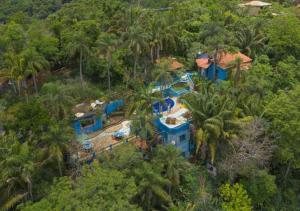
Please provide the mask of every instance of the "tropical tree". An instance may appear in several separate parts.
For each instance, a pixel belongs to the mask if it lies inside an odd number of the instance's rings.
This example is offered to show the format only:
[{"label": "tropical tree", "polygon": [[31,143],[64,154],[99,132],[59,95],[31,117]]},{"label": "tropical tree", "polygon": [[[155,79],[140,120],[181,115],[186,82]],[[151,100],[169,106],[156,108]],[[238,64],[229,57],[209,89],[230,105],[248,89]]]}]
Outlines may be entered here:
[{"label": "tropical tree", "polygon": [[[11,79],[13,87],[16,92],[17,89],[18,94],[21,95],[22,80],[23,81],[25,77],[25,58],[20,54],[14,54],[16,53],[10,51],[6,54],[5,55],[5,67],[0,73],[0,77]],[[15,83],[17,88],[16,90],[15,85]]]},{"label": "tropical tree", "polygon": [[45,137],[44,136],[46,142],[47,139],[49,143],[46,149],[47,150],[48,158],[42,162],[46,163],[48,161],[53,161],[57,163],[57,166],[59,173],[60,176],[63,176],[62,166],[63,162],[63,154],[67,151],[68,145],[68,141],[72,138],[73,130],[69,127],[62,123],[60,124],[54,124],[50,127],[48,132]]},{"label": "tropical tree", "polygon": [[153,165],[160,165],[162,170],[162,175],[169,180],[172,184],[169,188],[169,195],[173,194],[172,193],[172,187],[176,190],[178,191],[181,181],[180,175],[184,173],[189,167],[190,166],[189,164],[184,157],[181,156],[180,150],[179,150],[172,145],[167,145],[169,146],[158,146],[154,152],[154,158],[152,159]]},{"label": "tropical tree", "polygon": [[75,98],[72,95],[72,91],[68,89],[64,84],[58,83],[49,82],[49,83],[44,84],[41,90],[40,101],[46,106],[53,117],[57,119],[58,120],[62,120],[67,117],[70,113],[71,108],[76,102]]},{"label": "tropical tree", "polygon": [[231,36],[233,35],[228,31],[224,25],[224,23],[215,22],[211,22],[204,25],[204,29],[203,31],[200,35],[200,40],[201,38],[206,46],[207,46],[205,50],[209,52],[213,56],[213,60],[214,80],[217,80],[217,66],[219,62],[220,58],[220,57],[224,51],[226,51],[229,46],[228,42],[229,42]]},{"label": "tropical tree", "polygon": [[167,59],[162,59],[158,61],[157,60],[158,64],[156,64],[154,72],[153,72],[155,80],[156,81],[160,84],[161,90],[161,91],[164,89],[173,82],[173,78],[170,71],[170,63],[169,59],[165,58]]},{"label": "tropical tree", "polygon": [[130,26],[127,31],[123,34],[124,39],[128,47],[131,51],[133,54],[134,60],[133,75],[135,79],[137,75],[137,71],[138,63],[140,57],[143,52],[143,51],[148,49],[148,35],[145,31],[142,26],[138,25],[134,25],[136,26]]},{"label": "tropical tree", "polygon": [[83,67],[84,57],[86,57],[89,53],[90,52],[89,47],[89,42],[90,42],[89,38],[83,30],[77,29],[76,31],[72,32],[69,36],[68,44],[66,45],[66,49],[68,53],[68,54],[71,58],[73,57],[77,57],[79,54],[79,66],[80,82],[82,89],[84,85],[83,84]]},{"label": "tropical tree", "polygon": [[219,190],[220,195],[222,200],[221,206],[223,211],[250,211],[252,210],[251,201],[251,197],[250,199],[247,193],[242,184],[236,183],[232,186],[229,184],[225,184],[220,187]]},{"label": "tropical tree", "polygon": [[39,71],[49,68],[49,64],[47,60],[33,48],[29,48],[24,51],[23,50],[23,54],[25,59],[25,68],[26,73],[32,76],[35,90],[36,94],[38,94],[38,88],[37,84],[36,77]]},{"label": "tropical tree", "polygon": [[[154,124],[155,118],[153,115],[149,114],[148,114],[144,111],[135,111],[137,112],[136,114],[131,116],[132,122],[131,129],[133,134],[138,135],[143,139],[148,141],[153,140],[154,135],[155,133],[155,129],[156,129]],[[150,144],[152,143],[147,143]]]},{"label": "tropical tree", "polygon": [[146,210],[150,210],[157,205],[161,207],[164,206],[168,206],[172,205],[172,201],[170,195],[165,191],[165,187],[171,185],[171,182],[167,179],[161,176],[160,172],[151,165],[145,162],[144,162],[141,167],[135,170],[134,172],[138,189],[137,199],[140,205]]},{"label": "tropical tree", "polygon": [[[228,68],[231,69],[230,73],[231,77],[229,78],[233,79],[234,85],[234,87],[238,87],[237,86],[240,80],[241,76],[241,70],[242,58],[238,57],[236,57],[234,61],[230,63]],[[235,71],[232,69],[236,69]]]},{"label": "tropical tree", "polygon": [[134,88],[129,94],[127,98],[128,103],[128,107],[127,114],[131,115],[138,112],[144,112],[147,114],[152,115],[153,113],[153,105],[155,102],[162,101],[162,98],[156,93],[152,93],[150,89],[146,87],[141,84],[137,84]]},{"label": "tropical tree", "polygon": [[191,112],[193,117],[193,121],[197,129],[195,136],[196,140],[196,153],[199,153],[202,145],[203,156],[205,157],[205,147],[207,143],[210,149],[210,153],[211,163],[214,163],[216,151],[218,143],[221,139],[230,135],[230,131],[234,129],[232,120],[234,120],[234,106],[232,102],[225,96],[220,95],[213,90],[212,86],[208,84],[203,84],[201,93],[192,93],[184,99],[183,98],[183,103],[187,105]]},{"label": "tropical tree", "polygon": [[75,182],[68,177],[62,177],[54,181],[54,185],[47,192],[45,197],[38,202],[25,204],[21,208],[26,211],[33,210],[45,210],[49,209],[54,210],[64,210],[68,209],[77,210],[132,210],[141,210],[138,206],[132,203],[132,199],[137,193],[137,187],[135,184],[134,178],[127,176],[124,172],[101,167],[95,164],[90,166],[85,166],[81,172],[81,176]]},{"label": "tropical tree", "polygon": [[247,55],[252,57],[256,56],[257,52],[262,50],[264,47],[268,39],[262,32],[262,30],[263,26],[261,22],[260,22],[253,24],[254,25],[248,23],[238,27],[238,28],[235,34],[235,38],[237,39],[237,43],[238,47],[242,50],[242,52],[247,54]]},{"label": "tropical tree", "polygon": [[[32,199],[33,196],[32,191],[32,175],[36,169],[33,160],[33,156],[29,145],[26,143],[21,144],[17,138],[14,134],[9,134],[6,136],[1,138],[1,157],[0,166],[2,170],[0,175],[1,183],[1,187],[4,191],[3,193],[7,195],[8,198],[17,196],[20,199],[28,194],[28,197]],[[18,200],[13,199],[16,203]]]},{"label": "tropical tree", "polygon": [[103,57],[104,57],[107,63],[107,74],[108,88],[110,92],[111,90],[111,75],[110,71],[112,67],[112,55],[118,46],[119,41],[116,35],[107,33],[103,33],[98,37],[97,44],[97,48],[96,53],[100,58]]}]

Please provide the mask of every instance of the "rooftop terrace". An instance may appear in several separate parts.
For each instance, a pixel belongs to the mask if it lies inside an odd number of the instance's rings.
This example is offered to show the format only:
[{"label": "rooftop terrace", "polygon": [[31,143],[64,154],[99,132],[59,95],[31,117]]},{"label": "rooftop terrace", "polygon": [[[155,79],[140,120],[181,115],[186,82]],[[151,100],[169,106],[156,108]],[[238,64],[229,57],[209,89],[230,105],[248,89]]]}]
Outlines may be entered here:
[{"label": "rooftop terrace", "polygon": [[171,129],[174,128],[175,128],[187,122],[188,122],[189,119],[187,113],[188,115],[189,111],[184,105],[180,103],[177,97],[173,97],[175,98],[171,98],[174,102],[174,106],[168,111],[163,112],[161,113],[162,117],[160,118],[160,122],[167,127]]}]

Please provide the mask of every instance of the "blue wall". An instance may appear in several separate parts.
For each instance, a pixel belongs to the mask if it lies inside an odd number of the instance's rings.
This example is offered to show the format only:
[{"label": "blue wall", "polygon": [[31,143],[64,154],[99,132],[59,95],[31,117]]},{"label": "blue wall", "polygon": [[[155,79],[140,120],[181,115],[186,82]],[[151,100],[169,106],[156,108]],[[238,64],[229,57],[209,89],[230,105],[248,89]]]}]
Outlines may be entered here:
[{"label": "blue wall", "polygon": [[[80,120],[75,120],[73,126],[74,129],[76,134],[79,135],[84,133],[88,134],[89,133],[95,132],[103,128],[102,118],[95,116],[92,117],[89,117],[89,119],[94,119],[95,123],[92,125],[88,126],[84,128],[81,127]],[[124,106],[124,100],[120,99],[112,102],[106,105],[105,110],[105,114],[108,115],[109,115],[120,108],[120,107]]]},{"label": "blue wall", "polygon": [[117,100],[110,103],[106,105],[105,111],[106,115],[109,115],[120,108],[120,107],[124,106],[124,100],[120,99],[122,100]]},{"label": "blue wall", "polygon": [[83,128],[81,126],[80,120],[75,120],[74,125],[73,123],[74,130],[75,128],[75,133],[78,135],[80,135],[84,133],[86,134],[90,133],[95,132],[103,128],[102,119],[98,117],[94,116],[89,118],[90,119],[94,119],[95,123],[89,126],[87,126]]},{"label": "blue wall", "polygon": [[[181,150],[185,157],[188,157],[190,154],[191,149],[192,151],[191,144],[190,123],[191,122],[187,122],[179,126],[174,128],[170,128],[163,124],[163,122],[162,124],[158,118],[154,123],[157,129],[163,137],[164,141],[164,144],[171,144],[172,141],[175,141],[175,146]],[[182,135],[186,135],[186,139],[180,143],[179,138]]]},{"label": "blue wall", "polygon": [[[228,76],[227,71],[228,70],[223,69],[219,66],[217,66],[216,71],[217,76],[217,80],[226,80]],[[214,64],[211,64],[205,71],[205,76],[210,80],[214,80]]]}]

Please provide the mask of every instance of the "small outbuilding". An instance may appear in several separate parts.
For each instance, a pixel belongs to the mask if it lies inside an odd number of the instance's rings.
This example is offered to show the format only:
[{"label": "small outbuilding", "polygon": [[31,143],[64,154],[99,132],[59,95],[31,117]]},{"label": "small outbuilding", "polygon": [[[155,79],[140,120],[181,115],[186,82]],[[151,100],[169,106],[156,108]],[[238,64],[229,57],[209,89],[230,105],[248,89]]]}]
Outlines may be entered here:
[{"label": "small outbuilding", "polygon": [[97,102],[89,103],[85,102],[77,105],[73,108],[73,112],[75,117],[73,126],[77,135],[86,134],[98,131],[98,130],[102,129],[103,125],[102,120],[102,115],[104,110],[104,106],[102,102],[96,101]]},{"label": "small outbuilding", "polygon": [[262,10],[266,8],[271,6],[272,4],[267,2],[257,1],[251,1],[241,4],[239,4],[239,7],[244,8],[246,8],[247,9],[249,14],[252,15],[256,15]]}]

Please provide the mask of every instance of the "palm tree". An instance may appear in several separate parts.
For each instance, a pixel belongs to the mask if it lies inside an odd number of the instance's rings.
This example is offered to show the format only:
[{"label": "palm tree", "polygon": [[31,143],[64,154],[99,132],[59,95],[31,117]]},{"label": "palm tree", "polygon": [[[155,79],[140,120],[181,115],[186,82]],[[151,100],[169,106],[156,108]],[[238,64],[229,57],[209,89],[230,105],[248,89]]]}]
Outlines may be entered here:
[{"label": "palm tree", "polygon": [[156,205],[164,206],[165,205],[171,205],[172,203],[171,197],[169,195],[165,190],[164,187],[168,187],[171,183],[169,180],[161,176],[159,171],[153,168],[153,165],[151,165],[145,162],[143,162],[142,166],[134,171],[137,181],[138,193],[138,197],[139,203],[143,206],[145,210],[150,210]]},{"label": "palm tree", "polygon": [[42,162],[46,162],[48,160],[52,160],[56,162],[59,171],[59,175],[61,176],[63,175],[62,170],[63,156],[63,152],[67,149],[68,143],[67,143],[70,139],[71,138],[72,130],[68,127],[62,124],[54,124],[56,125],[51,125],[51,126],[47,135],[46,139],[50,140],[49,141],[49,146],[47,146],[48,156],[48,158],[44,161]]},{"label": "palm tree", "polygon": [[1,167],[1,179],[6,182],[3,183],[4,192],[8,198],[15,196],[21,197],[22,194],[27,194],[32,199],[33,195],[32,194],[32,175],[35,169],[34,164],[32,160],[32,153],[28,143],[20,144],[14,134],[9,134],[3,138],[1,142],[1,146],[3,147],[1,154],[0,169]]},{"label": "palm tree", "polygon": [[167,59],[162,59],[160,60],[159,60],[157,65],[156,65],[154,73],[155,75],[155,81],[159,82],[162,90],[167,87],[167,86],[173,82],[173,77],[171,76],[170,69],[170,61]]},{"label": "palm tree", "polygon": [[156,149],[154,158],[152,159],[153,164],[162,166],[162,172],[165,177],[172,182],[172,186],[169,186],[169,193],[170,195],[172,191],[171,188],[173,187],[178,190],[180,183],[180,175],[190,166],[186,159],[184,159],[181,155],[180,150],[179,150],[172,145],[169,145],[165,146],[160,146]]},{"label": "palm tree", "polygon": [[34,84],[34,86],[36,94],[38,94],[38,89],[37,85],[36,76],[38,72],[49,67],[49,62],[40,54],[33,48],[27,48],[23,53],[25,59],[26,67],[26,72],[32,76]]},{"label": "palm tree", "polygon": [[0,210],[9,210],[11,209],[19,203],[17,202],[19,202],[26,197],[27,193],[23,193],[13,194],[8,194],[6,190],[4,188],[3,191],[0,187]]},{"label": "palm tree", "polygon": [[111,90],[111,75],[110,71],[112,64],[112,55],[118,46],[119,41],[115,34],[103,33],[98,38],[97,42],[97,46],[98,46],[96,54],[97,54],[99,58],[104,57],[107,63],[107,72],[108,88],[110,92]]},{"label": "palm tree", "polygon": [[223,51],[225,51],[228,46],[226,45],[226,41],[231,39],[229,38],[230,34],[222,24],[214,22],[212,22],[205,25],[204,24],[204,29],[202,33],[201,32],[201,37],[207,47],[207,52],[210,52],[213,56],[214,69],[213,70],[213,80],[215,81],[217,78],[217,66],[220,58],[219,57]]},{"label": "palm tree", "polygon": [[87,36],[86,35],[83,31],[79,30],[77,31],[75,31],[71,36],[66,48],[68,52],[70,57],[73,57],[78,55],[79,53],[79,62],[80,80],[81,85],[82,89],[84,87],[83,82],[84,82],[83,77],[83,61],[84,57],[88,55],[90,51],[89,49],[88,40]]},{"label": "palm tree", "polygon": [[137,26],[130,26],[127,31],[123,34],[124,38],[126,41],[128,48],[132,51],[134,59],[134,65],[133,74],[134,78],[136,78],[136,74],[138,63],[140,56],[143,52],[143,50],[148,49],[148,41],[149,37],[147,33],[145,31],[140,25],[135,25]]},{"label": "palm tree", "polygon": [[268,38],[262,33],[262,27],[261,23],[258,23],[254,25],[253,26],[248,24],[248,25],[245,24],[241,27],[239,27],[235,35],[236,39],[237,39],[237,43],[242,52],[247,54],[249,56],[255,56],[258,50],[264,47],[265,44]]},{"label": "palm tree", "polygon": [[5,67],[1,72],[0,77],[5,78],[9,78],[7,79],[12,80],[12,83],[14,91],[16,91],[15,87],[15,83],[17,87],[17,91],[20,97],[21,93],[21,84],[25,77],[25,59],[22,54],[17,54],[11,51],[10,51],[4,55],[5,59],[4,64],[5,62]]},{"label": "palm tree", "polygon": [[[241,74],[241,67],[242,61],[243,61],[241,57],[236,57],[234,61],[229,64],[230,66],[229,65],[228,69],[231,69],[231,78],[232,78],[234,82],[234,85],[236,88],[240,80]],[[233,73],[232,69],[235,68],[236,70],[234,75],[233,77]]]},{"label": "palm tree", "polygon": [[[155,132],[155,128],[154,121],[155,119],[153,115],[147,113],[142,111],[139,111],[135,114],[131,116],[132,122],[131,129],[134,134],[137,135],[144,140],[148,141],[148,142],[152,140],[154,136]],[[147,143],[150,145],[153,143]]]},{"label": "palm tree", "polygon": [[151,32],[150,33],[150,40],[149,44],[150,50],[150,54],[151,62],[154,63],[156,59],[160,59],[160,51],[162,48],[163,43],[162,45],[163,40],[162,36],[163,32],[163,27],[162,22],[163,24],[163,19],[158,17],[159,16],[154,16],[150,18],[149,19],[149,23],[147,26],[147,31]]},{"label": "palm tree", "polygon": [[129,116],[135,114],[133,113],[141,112],[145,112],[145,113],[150,115],[153,114],[153,105],[155,102],[162,101],[162,98],[155,93],[151,93],[151,89],[147,88],[142,84],[139,85],[136,85],[136,86],[132,92],[127,96],[128,106],[127,113]]},{"label": "palm tree", "polygon": [[197,129],[195,139],[196,137],[196,153],[198,154],[201,148],[206,146],[208,144],[210,151],[210,155],[212,165],[215,159],[217,145],[221,138],[226,137],[231,130],[230,125],[231,122],[234,118],[234,105],[230,102],[226,96],[222,96],[216,93],[213,89],[210,84],[204,84],[202,87],[202,92],[198,93],[192,93],[183,100],[183,101],[188,107],[192,113],[194,123]]},{"label": "palm tree", "polygon": [[66,87],[62,84],[49,82],[51,83],[48,83],[44,84],[41,90],[41,94],[40,99],[43,104],[46,105],[50,113],[58,120],[62,120],[70,113],[71,107],[75,104],[75,100],[72,96],[72,94],[70,91],[66,90]]}]

